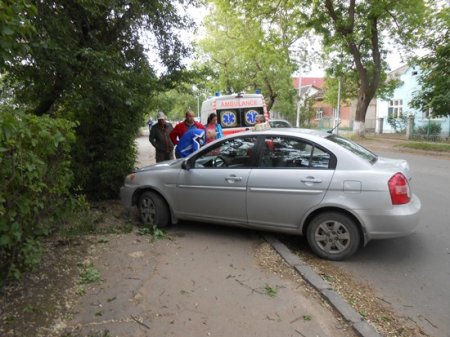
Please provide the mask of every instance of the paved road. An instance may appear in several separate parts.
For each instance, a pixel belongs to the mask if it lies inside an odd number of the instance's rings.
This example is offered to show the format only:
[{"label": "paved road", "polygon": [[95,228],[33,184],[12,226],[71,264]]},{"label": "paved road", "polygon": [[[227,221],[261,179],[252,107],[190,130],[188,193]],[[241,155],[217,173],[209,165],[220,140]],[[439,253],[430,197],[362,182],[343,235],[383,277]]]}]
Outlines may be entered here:
[{"label": "paved road", "polygon": [[418,323],[429,335],[437,337],[450,337],[450,205],[448,196],[450,192],[450,160],[446,158],[440,158],[408,153],[388,152],[378,152],[382,156],[407,159],[413,171],[412,189],[422,200],[422,219],[416,233],[406,238],[370,242],[368,246],[358,252],[351,260],[339,263],[340,267],[351,272],[360,279],[367,281],[374,286],[385,300],[392,304],[398,313],[409,317]]}]

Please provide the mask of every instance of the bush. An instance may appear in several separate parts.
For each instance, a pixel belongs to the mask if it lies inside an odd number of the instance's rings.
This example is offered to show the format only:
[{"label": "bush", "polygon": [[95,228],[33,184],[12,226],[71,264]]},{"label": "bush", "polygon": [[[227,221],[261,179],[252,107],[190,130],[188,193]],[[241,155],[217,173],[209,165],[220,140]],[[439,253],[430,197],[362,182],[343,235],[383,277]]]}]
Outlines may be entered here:
[{"label": "bush", "polygon": [[441,133],[441,124],[437,123],[429,123],[428,125],[422,126],[417,128],[416,131],[417,134],[427,136],[429,135],[432,136],[440,135]]},{"label": "bush", "polygon": [[407,121],[408,117],[407,115],[403,115],[400,117],[396,118],[392,116],[389,116],[387,120],[387,121],[391,126],[394,129],[395,133],[403,133],[403,135],[406,131]]},{"label": "bush", "polygon": [[75,141],[74,130],[75,124],[63,119],[54,119],[47,117],[39,117],[32,115],[24,115],[3,111],[0,115],[0,173],[3,182],[0,187],[0,282],[9,277],[19,277],[21,272],[39,262],[40,252],[39,238],[48,234],[56,226],[62,215],[66,202],[72,200],[70,191],[73,181],[73,175],[70,169],[70,158],[71,144]]},{"label": "bush", "polygon": [[[135,138],[139,127],[142,121],[142,109],[138,103],[134,104],[127,98],[129,94],[128,90],[124,92],[112,91],[108,83],[97,83],[97,89],[92,88],[91,93],[87,92],[82,96],[72,100],[63,111],[67,117],[78,123],[76,131],[76,143],[73,148],[72,154],[73,160],[72,170],[79,185],[89,201],[117,199],[125,176],[135,168],[136,155]],[[101,88],[102,96],[95,92]]]}]

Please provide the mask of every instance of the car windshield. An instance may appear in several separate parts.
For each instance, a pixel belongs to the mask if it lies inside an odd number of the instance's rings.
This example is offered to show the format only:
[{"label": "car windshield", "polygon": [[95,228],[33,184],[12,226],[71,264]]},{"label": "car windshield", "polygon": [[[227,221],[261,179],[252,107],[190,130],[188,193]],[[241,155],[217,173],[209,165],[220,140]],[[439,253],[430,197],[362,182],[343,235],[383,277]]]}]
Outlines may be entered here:
[{"label": "car windshield", "polygon": [[345,138],[334,135],[329,135],[327,139],[345,148],[360,157],[368,161],[372,164],[376,163],[378,158],[378,156],[360,145],[352,141]]}]

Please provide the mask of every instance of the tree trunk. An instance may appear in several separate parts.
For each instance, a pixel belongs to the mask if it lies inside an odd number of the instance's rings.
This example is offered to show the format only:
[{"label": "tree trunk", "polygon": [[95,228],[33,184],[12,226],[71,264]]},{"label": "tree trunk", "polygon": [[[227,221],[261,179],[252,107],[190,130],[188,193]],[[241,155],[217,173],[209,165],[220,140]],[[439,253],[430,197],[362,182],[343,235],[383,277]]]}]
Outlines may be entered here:
[{"label": "tree trunk", "polygon": [[65,81],[61,76],[57,75],[53,87],[50,92],[49,92],[42,98],[37,106],[34,110],[34,115],[41,116],[45,114],[52,114],[52,109],[54,112],[54,105],[55,103],[64,91],[64,85]]},{"label": "tree trunk", "polygon": [[366,112],[371,100],[374,96],[374,91],[370,89],[368,85],[361,84],[360,90],[359,91],[358,98],[355,115],[355,120],[353,128],[353,132],[358,136],[363,137],[365,136],[365,122]]},{"label": "tree trunk", "polygon": [[358,136],[361,137],[365,137],[365,122],[355,120],[354,124],[353,125],[353,133]]},{"label": "tree trunk", "polygon": [[266,101],[266,105],[267,111],[271,111],[272,108],[274,104],[275,98],[271,96],[270,95],[269,100],[267,103]]}]

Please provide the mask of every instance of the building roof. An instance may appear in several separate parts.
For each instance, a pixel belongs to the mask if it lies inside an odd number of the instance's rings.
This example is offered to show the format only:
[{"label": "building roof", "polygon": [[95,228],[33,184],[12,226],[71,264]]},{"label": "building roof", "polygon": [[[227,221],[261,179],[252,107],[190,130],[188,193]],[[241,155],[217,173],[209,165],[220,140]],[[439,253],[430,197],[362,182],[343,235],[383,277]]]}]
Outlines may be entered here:
[{"label": "building roof", "polygon": [[409,68],[409,65],[404,65],[390,72],[388,75],[389,78],[398,78],[402,75],[406,73],[406,72]]},{"label": "building roof", "polygon": [[[313,86],[321,89],[323,88],[325,79],[322,77],[301,77],[301,87],[312,85]],[[298,85],[299,81],[298,77],[293,77],[293,81],[294,87],[295,88],[298,90]]]}]

